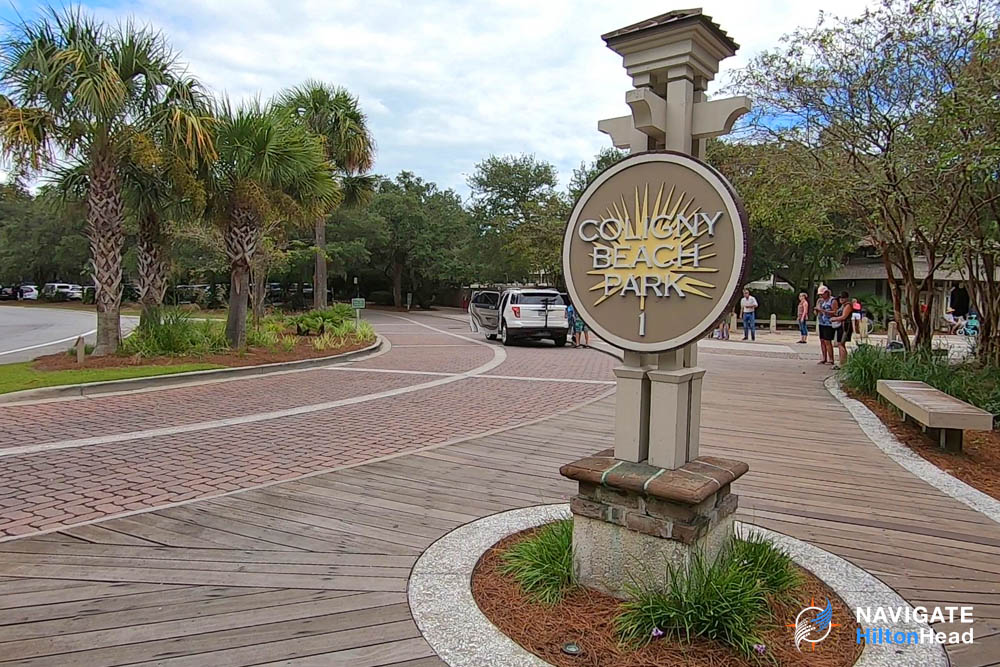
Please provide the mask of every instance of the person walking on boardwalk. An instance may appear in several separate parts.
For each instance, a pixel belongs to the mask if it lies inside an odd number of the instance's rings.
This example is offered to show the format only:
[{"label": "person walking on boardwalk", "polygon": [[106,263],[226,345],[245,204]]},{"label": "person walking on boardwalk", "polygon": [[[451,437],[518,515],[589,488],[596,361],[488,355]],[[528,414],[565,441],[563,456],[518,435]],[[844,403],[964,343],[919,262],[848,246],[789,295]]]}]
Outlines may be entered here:
[{"label": "person walking on boardwalk", "polygon": [[799,327],[800,339],[799,344],[807,344],[808,328],[808,320],[810,311],[809,306],[808,295],[804,292],[799,293],[799,300],[797,308],[797,322]]},{"label": "person walking on boardwalk", "polygon": [[740,303],[742,314],[744,331],[743,340],[747,340],[749,335],[751,340],[755,340],[756,317],[755,313],[758,306],[756,298],[752,296],[748,288],[744,288],[743,292],[743,296]]},{"label": "person walking on boardwalk", "polygon": [[814,310],[818,315],[818,323],[821,352],[821,360],[818,364],[834,364],[833,340],[834,334],[830,315],[836,314],[835,302],[828,287],[821,285],[818,291],[818,299]]}]

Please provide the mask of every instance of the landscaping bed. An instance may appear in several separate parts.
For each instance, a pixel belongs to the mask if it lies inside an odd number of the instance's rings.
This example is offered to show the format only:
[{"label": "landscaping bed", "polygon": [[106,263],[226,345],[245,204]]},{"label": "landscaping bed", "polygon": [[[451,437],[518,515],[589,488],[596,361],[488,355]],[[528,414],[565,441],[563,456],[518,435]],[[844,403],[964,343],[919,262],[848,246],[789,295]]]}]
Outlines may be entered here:
[{"label": "landscaping bed", "polygon": [[963,451],[952,453],[941,448],[937,440],[925,434],[919,426],[905,423],[899,412],[874,397],[849,389],[848,395],[863,403],[876,414],[897,439],[913,451],[945,472],[1000,501],[1000,434],[997,430],[989,431],[965,431]]},{"label": "landscaping bed", "polygon": [[293,349],[248,348],[242,351],[229,351],[193,356],[160,356],[146,357],[135,355],[112,355],[101,357],[87,356],[83,365],[77,364],[74,356],[64,353],[43,356],[35,360],[31,365],[35,370],[48,371],[100,368],[124,368],[140,366],[181,366],[191,363],[192,358],[196,358],[198,363],[211,368],[232,367],[242,367],[326,357],[362,349],[371,345],[372,341],[363,342],[347,341],[341,345],[327,349],[319,350],[315,349],[307,337],[299,337]]},{"label": "landscaping bed", "polygon": [[353,309],[343,303],[320,311],[312,311],[295,316],[273,315],[264,318],[258,327],[248,326],[247,346],[237,350],[229,347],[225,334],[225,324],[222,320],[195,318],[180,309],[164,309],[158,321],[140,326],[122,344],[117,354],[98,357],[87,354],[82,363],[78,363],[75,350],[43,356],[31,362],[0,366],[0,394],[43,387],[145,377],[184,372],[263,365],[335,356],[369,347],[376,339],[375,332],[367,322],[355,323]]},{"label": "landscaping bed", "polygon": [[[609,596],[574,584],[566,567],[570,562],[567,527],[553,540],[559,522],[511,535],[487,551],[480,560],[472,577],[472,592],[482,612],[500,630],[530,652],[558,667],[650,667],[666,665],[685,667],[731,667],[767,664],[796,666],[844,667],[855,664],[863,647],[855,642],[856,624],[851,611],[828,586],[772,548],[755,543],[741,555],[744,564],[770,549],[774,550],[764,557],[767,571],[774,573],[787,569],[784,575],[764,577],[780,583],[760,584],[761,589],[788,587],[783,591],[764,594],[766,608],[753,609],[747,598],[759,594],[731,580],[709,581],[707,588],[731,587],[723,601],[685,599],[675,612],[683,612],[690,621],[690,634],[678,628],[658,628],[651,632],[642,623],[670,609],[657,607],[662,602],[647,592],[633,606]],[[829,637],[816,647],[804,643],[802,653],[794,647],[792,625],[799,611],[813,601],[822,606],[828,598],[832,602],[834,627]],[[583,651],[573,657],[562,651],[567,642],[575,642]],[[718,611],[725,606],[734,610],[733,618],[725,618]],[[747,616],[759,615],[758,623],[746,625]],[[704,635],[708,628],[717,628],[716,639]],[[681,586],[689,595],[700,586]],[[727,635],[727,630],[744,629]],[[725,634],[730,642],[720,640]]]},{"label": "landscaping bed", "polygon": [[906,424],[898,412],[880,400],[877,393],[878,379],[920,381],[959,399],[995,414],[1000,410],[1000,369],[980,366],[973,362],[951,363],[948,359],[924,353],[892,353],[876,346],[863,346],[850,355],[839,377],[848,395],[860,401],[873,411],[899,440],[913,451],[939,468],[982,492],[1000,500],[1000,433],[995,428],[991,431],[966,431],[962,451],[953,453],[942,449],[937,441],[925,434],[919,426]]}]

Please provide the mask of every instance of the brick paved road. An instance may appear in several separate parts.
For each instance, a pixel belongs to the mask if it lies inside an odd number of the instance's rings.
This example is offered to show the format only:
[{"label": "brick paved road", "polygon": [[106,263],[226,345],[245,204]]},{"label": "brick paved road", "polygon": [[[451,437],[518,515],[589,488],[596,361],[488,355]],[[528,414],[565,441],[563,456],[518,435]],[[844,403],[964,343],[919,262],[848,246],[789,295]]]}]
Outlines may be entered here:
[{"label": "brick paved road", "polygon": [[392,345],[389,351],[366,359],[319,369],[120,395],[11,406],[4,408],[4,434],[0,444],[0,537],[26,535],[116,515],[229,492],[340,467],[519,424],[559,412],[612,390],[614,358],[595,351],[554,348],[551,344],[505,348],[470,333],[462,322],[423,314],[394,315],[375,312],[370,315],[373,324]]}]

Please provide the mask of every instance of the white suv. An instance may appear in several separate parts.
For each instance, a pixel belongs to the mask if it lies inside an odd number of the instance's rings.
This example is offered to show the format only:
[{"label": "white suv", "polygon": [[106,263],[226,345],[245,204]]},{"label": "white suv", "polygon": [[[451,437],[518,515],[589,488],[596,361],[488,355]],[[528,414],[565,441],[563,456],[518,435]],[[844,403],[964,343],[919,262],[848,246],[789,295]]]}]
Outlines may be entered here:
[{"label": "white suv", "polygon": [[568,325],[566,313],[566,302],[558,291],[551,289],[524,289],[507,289],[502,293],[495,291],[482,291],[474,294],[469,306],[470,326],[473,332],[484,332],[489,340],[500,337],[505,346],[517,339],[532,339],[551,338],[557,346],[565,346],[568,334]]}]

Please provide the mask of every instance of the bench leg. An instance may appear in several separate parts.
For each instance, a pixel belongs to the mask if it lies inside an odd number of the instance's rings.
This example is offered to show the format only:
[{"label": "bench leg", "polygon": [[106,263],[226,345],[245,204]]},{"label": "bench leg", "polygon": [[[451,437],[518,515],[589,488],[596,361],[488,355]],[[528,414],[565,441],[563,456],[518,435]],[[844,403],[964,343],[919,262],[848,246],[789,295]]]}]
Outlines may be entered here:
[{"label": "bench leg", "polygon": [[945,429],[943,428],[939,430],[939,438],[940,446],[947,451],[956,453],[962,451],[963,447],[963,430],[959,429]]}]

